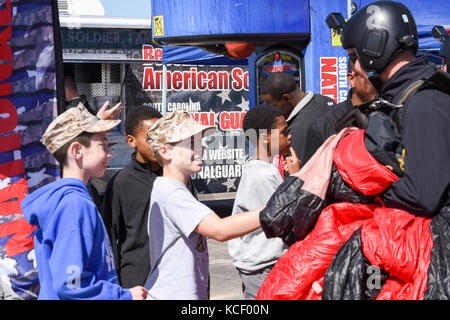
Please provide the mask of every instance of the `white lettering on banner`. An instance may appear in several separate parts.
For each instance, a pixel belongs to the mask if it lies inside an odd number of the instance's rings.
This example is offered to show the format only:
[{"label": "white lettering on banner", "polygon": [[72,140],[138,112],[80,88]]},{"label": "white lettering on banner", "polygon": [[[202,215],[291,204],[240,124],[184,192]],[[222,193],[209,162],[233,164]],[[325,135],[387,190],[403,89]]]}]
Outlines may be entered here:
[{"label": "white lettering on banner", "polygon": [[200,102],[193,102],[190,100],[187,102],[168,102],[167,105],[167,112],[172,112],[178,110],[186,110],[192,112],[197,112],[201,111],[201,107]]},{"label": "white lettering on banner", "polygon": [[203,158],[204,164],[200,172],[192,175],[192,179],[211,179],[232,178],[241,177],[243,171],[245,166],[243,165],[246,156],[244,148],[228,149],[219,147],[218,149],[209,149],[204,151]]},{"label": "white lettering on banner", "polygon": [[208,151],[209,152],[205,152],[210,160],[217,160],[236,159],[241,159],[245,158],[245,154],[243,149],[211,149],[206,151]]},{"label": "white lettering on banner", "polygon": [[[236,67],[231,72],[225,71],[199,71],[197,67],[191,67],[189,71],[167,71],[167,90],[182,91],[190,90],[191,91],[205,91],[228,90],[232,89],[236,91],[244,90],[249,91],[248,76],[248,72]],[[162,90],[163,78],[163,70],[156,70],[152,67],[145,67],[144,69],[142,85],[143,84],[143,91],[158,91]]]},{"label": "white lettering on banner", "polygon": [[243,166],[235,163],[234,165],[221,165],[203,166],[201,172],[191,175],[191,179],[211,179],[232,178],[241,177]]},{"label": "white lettering on banner", "polygon": [[339,103],[343,101],[347,98],[348,91],[347,74],[347,57],[339,57],[339,64],[337,57],[320,57],[320,90],[322,95],[329,97],[335,101],[335,103]]}]

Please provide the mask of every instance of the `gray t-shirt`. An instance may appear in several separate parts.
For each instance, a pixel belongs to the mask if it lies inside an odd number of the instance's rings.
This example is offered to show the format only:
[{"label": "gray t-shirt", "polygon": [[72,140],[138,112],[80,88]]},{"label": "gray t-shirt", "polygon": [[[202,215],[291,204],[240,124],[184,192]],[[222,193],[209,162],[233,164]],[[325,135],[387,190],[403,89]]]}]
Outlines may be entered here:
[{"label": "gray t-shirt", "polygon": [[[234,215],[265,206],[274,192],[283,181],[277,167],[270,163],[259,160],[250,160],[245,166],[237,191],[232,213]],[[280,238],[274,238],[268,239],[261,228],[251,233],[228,241],[228,250],[230,255],[233,259],[233,265],[243,273],[249,273],[257,271],[271,265],[275,264],[278,259],[288,248]]]},{"label": "gray t-shirt", "polygon": [[151,270],[146,282],[145,286],[149,291],[148,299],[177,300],[183,299],[190,300],[203,300],[208,299],[207,291],[209,270],[209,260],[206,239],[194,231],[197,226],[207,215],[211,214],[212,210],[195,199],[184,184],[176,180],[159,176],[155,181],[152,190],[148,221],[150,260]]}]

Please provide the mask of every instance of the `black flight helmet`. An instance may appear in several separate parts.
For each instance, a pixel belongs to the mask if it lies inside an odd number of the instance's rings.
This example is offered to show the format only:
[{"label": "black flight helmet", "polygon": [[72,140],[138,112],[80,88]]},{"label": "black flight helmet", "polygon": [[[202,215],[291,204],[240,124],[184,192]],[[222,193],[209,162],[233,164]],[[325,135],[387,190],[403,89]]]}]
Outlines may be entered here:
[{"label": "black flight helmet", "polygon": [[354,48],[359,59],[361,66],[370,73],[375,74],[380,74],[398,54],[408,48],[412,48],[415,55],[418,48],[418,35],[415,21],[411,13],[407,7],[400,3],[391,1],[377,1],[366,6],[357,11],[348,21],[343,28],[341,36],[341,41],[344,49]]},{"label": "black flight helmet", "polygon": [[441,26],[434,26],[432,30],[432,34],[435,38],[441,42],[441,46],[440,49],[439,54],[444,60],[444,64],[449,62],[450,60],[450,37],[445,29]]}]

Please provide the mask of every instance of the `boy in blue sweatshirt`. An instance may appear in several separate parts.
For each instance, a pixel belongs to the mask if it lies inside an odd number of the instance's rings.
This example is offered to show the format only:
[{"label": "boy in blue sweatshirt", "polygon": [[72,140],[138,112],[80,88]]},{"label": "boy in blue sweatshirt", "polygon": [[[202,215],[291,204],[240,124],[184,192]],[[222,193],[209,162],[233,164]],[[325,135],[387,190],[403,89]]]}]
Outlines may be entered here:
[{"label": "boy in blue sweatshirt", "polygon": [[86,186],[90,177],[101,177],[106,169],[111,155],[109,151],[106,132],[116,127],[121,120],[100,120],[88,112],[81,102],[77,107],[69,109],[60,115],[51,123],[42,137],[41,141],[54,156],[63,169],[61,179],[40,188],[24,199],[21,204],[25,217],[30,224],[36,226],[34,242],[39,275],[40,287],[39,299],[98,299],[102,300],[117,299],[125,300],[146,298],[147,290],[139,286],[129,289],[122,289],[118,283],[113,254],[102,220]]}]

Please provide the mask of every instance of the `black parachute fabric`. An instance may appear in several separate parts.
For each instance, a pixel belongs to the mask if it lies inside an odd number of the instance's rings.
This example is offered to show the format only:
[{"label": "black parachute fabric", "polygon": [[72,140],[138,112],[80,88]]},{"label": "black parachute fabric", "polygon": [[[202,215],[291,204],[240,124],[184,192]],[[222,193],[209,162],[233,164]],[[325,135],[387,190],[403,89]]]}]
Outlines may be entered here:
[{"label": "black parachute fabric", "polygon": [[359,228],[342,246],[333,258],[332,262],[325,273],[324,278],[324,285],[322,295],[322,300],[367,300],[374,299],[378,294],[387,278],[387,275],[385,271],[376,267],[372,266],[361,250],[361,228]]}]

